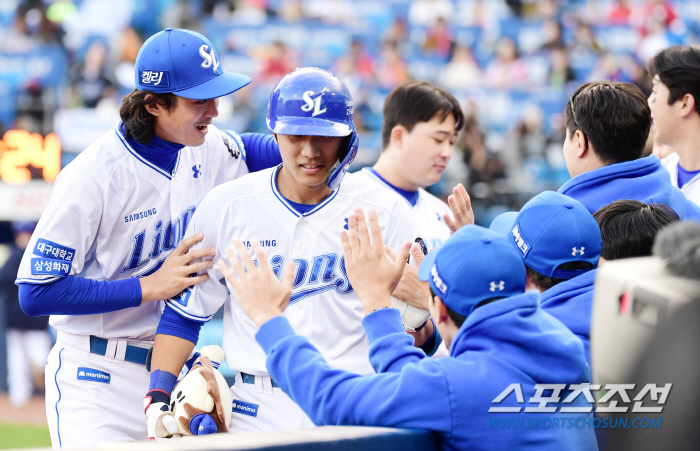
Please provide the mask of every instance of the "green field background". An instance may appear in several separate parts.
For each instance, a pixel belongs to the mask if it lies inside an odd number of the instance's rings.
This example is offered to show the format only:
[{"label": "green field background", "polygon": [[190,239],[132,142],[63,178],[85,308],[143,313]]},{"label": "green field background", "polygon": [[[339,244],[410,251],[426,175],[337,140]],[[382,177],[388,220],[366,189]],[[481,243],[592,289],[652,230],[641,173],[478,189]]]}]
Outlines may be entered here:
[{"label": "green field background", "polygon": [[49,430],[47,426],[6,423],[0,423],[0,449],[26,448],[43,447],[50,447],[51,445]]}]

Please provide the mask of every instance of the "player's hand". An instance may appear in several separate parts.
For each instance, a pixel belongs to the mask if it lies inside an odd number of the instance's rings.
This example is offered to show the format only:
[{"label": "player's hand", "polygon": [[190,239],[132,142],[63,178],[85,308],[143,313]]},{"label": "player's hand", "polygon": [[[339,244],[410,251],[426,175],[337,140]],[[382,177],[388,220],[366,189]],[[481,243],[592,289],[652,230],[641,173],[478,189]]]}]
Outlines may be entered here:
[{"label": "player's hand", "polygon": [[[406,266],[397,286],[391,294],[394,297],[413,307],[425,310],[428,310],[428,303],[430,296],[430,291],[429,284],[418,279],[418,268],[425,257],[418,243],[413,243],[410,251],[415,262],[415,266],[411,264]],[[390,246],[386,246],[386,251],[390,258],[395,260],[398,256],[396,252]]]},{"label": "player's hand", "polygon": [[203,261],[190,265],[193,260],[215,256],[215,248],[208,248],[189,251],[190,247],[203,240],[203,233],[198,233],[183,240],[177,247],[166,259],[161,267],[154,273],[140,279],[142,294],[142,303],[168,299],[177,295],[187,288],[205,281],[209,278],[208,274],[190,277],[191,274],[206,270],[212,267],[213,263],[211,259]]},{"label": "player's hand", "polygon": [[231,269],[226,264],[223,260],[219,260],[218,264],[221,271],[231,287],[238,303],[243,311],[251,318],[258,327],[274,317],[281,315],[285,309],[291,296],[294,274],[294,263],[290,261],[286,266],[282,281],[275,275],[260,243],[256,239],[251,242],[257,261],[257,267],[240,239],[234,238],[232,242],[239,256],[236,256],[230,247],[225,250]]},{"label": "player's hand", "polygon": [[390,295],[398,283],[404,270],[409,253],[410,243],[405,243],[400,249],[397,256],[393,260],[388,257],[385,250],[378,218],[375,210],[369,210],[369,230],[362,209],[356,209],[354,213],[348,217],[348,232],[342,231],[340,235],[344,254],[345,266],[350,283],[360,299],[366,314],[370,313],[378,309],[392,306]]},{"label": "player's hand", "polygon": [[451,235],[465,225],[474,224],[474,215],[471,204],[470,198],[464,186],[461,183],[453,188],[453,194],[448,197],[448,203],[452,212],[453,219],[447,214],[443,215],[443,219],[450,229]]},{"label": "player's hand", "polygon": [[[144,399],[147,426],[148,440],[153,441],[161,441],[169,439],[178,433],[179,428],[175,419],[170,410],[167,402],[162,402],[166,399],[158,399],[159,402],[153,402],[153,398],[147,395]],[[163,392],[162,395],[165,398],[166,396]]]}]

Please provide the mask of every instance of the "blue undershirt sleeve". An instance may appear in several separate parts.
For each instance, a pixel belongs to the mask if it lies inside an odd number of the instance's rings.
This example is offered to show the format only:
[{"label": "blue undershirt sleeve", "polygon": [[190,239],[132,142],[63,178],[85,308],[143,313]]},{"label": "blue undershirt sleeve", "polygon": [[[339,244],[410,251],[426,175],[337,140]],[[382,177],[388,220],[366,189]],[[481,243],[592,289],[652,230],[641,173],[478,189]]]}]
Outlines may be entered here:
[{"label": "blue undershirt sleeve", "polygon": [[182,316],[169,306],[166,306],[159,323],[156,334],[175,336],[190,341],[196,345],[202,324],[204,323],[189,319]]},{"label": "blue undershirt sleeve", "polygon": [[250,133],[246,133],[240,135],[244,145],[246,157],[245,161],[250,172],[255,172],[279,165],[282,161],[279,150],[279,147],[275,141],[273,136],[268,134]]},{"label": "blue undershirt sleeve", "polygon": [[72,276],[68,276],[56,282],[45,284],[19,283],[19,296],[20,304],[24,312],[30,316],[61,315],[77,315],[96,314],[110,312],[141,305],[142,296],[139,278],[132,278],[113,281],[101,281]]}]

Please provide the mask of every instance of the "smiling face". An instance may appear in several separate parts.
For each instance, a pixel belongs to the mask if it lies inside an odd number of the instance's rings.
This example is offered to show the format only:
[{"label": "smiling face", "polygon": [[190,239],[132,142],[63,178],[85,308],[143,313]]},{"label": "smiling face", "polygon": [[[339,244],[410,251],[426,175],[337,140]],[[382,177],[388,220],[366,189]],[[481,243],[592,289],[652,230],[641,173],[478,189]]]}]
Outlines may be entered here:
[{"label": "smiling face", "polygon": [[[283,195],[294,202],[313,204],[319,202],[330,192],[325,183],[328,174],[338,160],[340,147],[343,138],[339,137],[287,135],[276,134],[275,138],[280,148],[280,152],[283,162],[283,166],[278,179],[278,188]],[[320,199],[315,198],[322,195]]]},{"label": "smiling face", "polygon": [[185,146],[195,147],[203,144],[212,119],[218,116],[218,99],[197,100],[178,97],[174,107],[168,111],[161,107],[148,109],[156,117],[155,126],[155,134],[162,139],[171,142],[181,144]]},{"label": "smiling face", "polygon": [[410,183],[416,186],[414,188],[429,186],[438,182],[451,158],[453,150],[453,146],[457,136],[454,117],[451,113],[441,121],[440,114],[436,114],[429,122],[417,122],[410,133],[400,125],[402,130],[400,141],[397,145],[401,148],[403,165],[402,172]]},{"label": "smiling face", "polygon": [[657,143],[672,145],[671,143],[675,135],[676,128],[680,121],[680,101],[677,101],[670,105],[668,104],[669,94],[669,89],[660,79],[657,74],[652,81],[653,90],[648,99],[648,104],[651,111],[652,123],[652,129],[654,133],[654,139]]}]

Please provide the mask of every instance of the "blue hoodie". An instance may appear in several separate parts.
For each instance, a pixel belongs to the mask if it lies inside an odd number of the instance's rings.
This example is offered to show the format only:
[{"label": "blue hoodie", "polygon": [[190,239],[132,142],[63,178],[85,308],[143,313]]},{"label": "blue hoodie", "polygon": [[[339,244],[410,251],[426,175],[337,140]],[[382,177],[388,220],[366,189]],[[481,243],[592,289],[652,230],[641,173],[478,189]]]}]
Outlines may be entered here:
[{"label": "blue hoodie", "polygon": [[590,333],[594,283],[597,269],[593,269],[581,275],[560,283],[545,291],[541,294],[540,303],[542,309],[559,320],[580,339],[584,346],[586,359],[590,368]]},{"label": "blue hoodie", "polygon": [[[386,355],[391,372],[362,376],[329,367],[321,355],[304,337],[296,335],[285,317],[276,317],[262,325],[255,338],[267,354],[267,368],[280,387],[302,408],[317,425],[367,425],[431,430],[438,434],[443,450],[491,450],[496,449],[541,450],[597,450],[591,414],[547,413],[524,413],[524,407],[536,407],[538,402],[518,404],[512,391],[500,404],[492,402],[512,384],[520,384],[525,402],[535,395],[535,383],[580,384],[590,381],[581,343],[566,327],[539,308],[539,295],[533,292],[497,301],[478,308],[468,317],[453,341],[449,358],[428,359],[406,339],[395,340],[393,347],[387,346],[373,356]],[[398,311],[394,309],[383,309],[368,315],[363,324],[371,341],[389,343],[388,335],[405,336]],[[493,406],[523,407],[521,413],[488,413]],[[567,407],[589,407],[584,397],[579,396]],[[547,407],[558,407],[558,403],[549,403]],[[562,392],[561,401],[568,393]]]},{"label": "blue hoodie", "polygon": [[668,171],[662,166],[658,157],[652,155],[636,160],[612,164],[578,175],[561,186],[558,192],[571,197],[581,202],[592,213],[616,200],[627,199],[635,200],[647,203],[661,203],[673,208],[682,220],[689,219],[700,221],[700,207],[686,198],[682,191],[672,185]]}]

